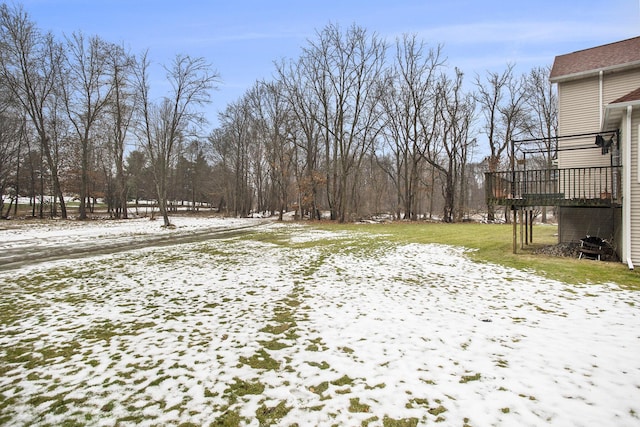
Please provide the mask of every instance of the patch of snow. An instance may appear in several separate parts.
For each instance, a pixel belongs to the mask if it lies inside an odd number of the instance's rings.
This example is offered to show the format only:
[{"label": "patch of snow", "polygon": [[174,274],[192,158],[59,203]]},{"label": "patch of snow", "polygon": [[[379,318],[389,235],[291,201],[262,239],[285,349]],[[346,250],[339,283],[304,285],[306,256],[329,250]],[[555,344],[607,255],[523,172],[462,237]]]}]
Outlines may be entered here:
[{"label": "patch of snow", "polygon": [[[2,413],[14,425],[60,424],[69,418],[104,426],[132,416],[138,425],[207,424],[232,409],[257,426],[256,413],[261,406],[274,407],[282,401],[290,409],[277,425],[359,425],[369,419],[371,425],[381,425],[384,416],[396,419],[415,417],[421,426],[444,420],[443,425],[573,425],[631,426],[640,424],[640,358],[640,294],[610,285],[572,286],[511,268],[471,262],[463,249],[444,245],[386,244],[374,253],[349,252],[321,245],[292,249],[234,237],[173,247],[153,248],[71,261],[58,261],[1,274],[3,321],[0,325],[0,392],[7,404]],[[0,234],[2,243],[19,245],[39,238],[80,240],[108,234],[157,233],[160,223],[135,220],[91,230],[74,226],[21,231],[19,239]],[[321,232],[298,224],[262,224],[261,231],[291,227],[292,242],[367,238],[360,234]],[[260,395],[245,394],[229,400],[236,381],[259,382],[266,387]],[[219,226],[237,223],[184,218],[176,221],[177,229]],[[294,320],[289,326],[293,334],[269,332],[285,309]],[[265,353],[279,365],[276,369],[254,366],[247,360]],[[265,349],[265,343],[276,340],[285,347],[275,350]],[[369,407],[365,413],[352,407],[354,401]],[[24,349],[24,358],[13,357]]]}]

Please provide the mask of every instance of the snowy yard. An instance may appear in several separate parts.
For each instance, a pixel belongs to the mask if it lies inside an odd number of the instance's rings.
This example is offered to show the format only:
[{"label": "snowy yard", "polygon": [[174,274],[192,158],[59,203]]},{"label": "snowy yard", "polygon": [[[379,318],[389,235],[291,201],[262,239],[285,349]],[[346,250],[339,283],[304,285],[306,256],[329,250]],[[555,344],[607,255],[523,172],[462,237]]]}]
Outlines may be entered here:
[{"label": "snowy yard", "polygon": [[[434,245],[395,245],[380,236],[320,231],[294,224],[271,223],[257,226],[243,236],[46,263],[0,273],[0,425],[194,425],[371,426],[386,425],[519,426],[640,426],[640,294],[613,286],[563,284],[517,270],[469,261],[462,248]],[[54,249],[56,243],[79,244],[129,235],[141,238],[159,232],[160,223],[146,220],[107,223],[111,227],[97,230],[92,224],[33,227],[0,231],[0,251],[40,242]],[[176,218],[177,233],[204,227],[237,225],[246,222]]]}]

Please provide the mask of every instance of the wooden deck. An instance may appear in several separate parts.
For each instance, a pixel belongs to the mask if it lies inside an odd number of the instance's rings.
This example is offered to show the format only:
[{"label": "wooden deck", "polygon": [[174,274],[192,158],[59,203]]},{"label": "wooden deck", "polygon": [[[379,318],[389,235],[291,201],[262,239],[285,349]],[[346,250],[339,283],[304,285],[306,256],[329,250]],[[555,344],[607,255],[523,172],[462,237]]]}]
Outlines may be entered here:
[{"label": "wooden deck", "polygon": [[602,167],[508,171],[502,171],[485,174],[485,186],[487,203],[497,205],[519,207],[550,206],[578,206],[609,207],[621,205],[620,190],[621,167]]}]

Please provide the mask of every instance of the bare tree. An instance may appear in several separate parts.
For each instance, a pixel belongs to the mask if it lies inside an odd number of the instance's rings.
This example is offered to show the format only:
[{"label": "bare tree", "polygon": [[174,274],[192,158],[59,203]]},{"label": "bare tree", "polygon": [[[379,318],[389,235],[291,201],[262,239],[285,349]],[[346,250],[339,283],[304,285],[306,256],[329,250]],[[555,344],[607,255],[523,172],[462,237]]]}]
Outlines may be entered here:
[{"label": "bare tree", "polygon": [[51,136],[50,121],[50,110],[55,103],[53,99],[59,89],[59,75],[61,63],[64,57],[63,50],[50,33],[42,34],[21,7],[10,8],[3,3],[0,7],[0,37],[3,52],[0,56],[0,71],[2,79],[29,119],[38,136],[41,149],[47,161],[53,185],[53,193],[59,197],[62,218],[67,218],[67,212],[59,177],[59,163]]},{"label": "bare tree", "polygon": [[275,199],[271,204],[278,212],[279,220],[283,220],[283,215],[286,209],[289,195],[289,188],[292,175],[293,157],[293,147],[291,135],[291,120],[290,109],[288,105],[283,83],[277,82],[259,82],[252,92],[253,105],[258,119],[260,132],[264,135],[258,139],[264,141],[266,152],[266,159],[269,169],[269,179]]},{"label": "bare tree", "polygon": [[125,171],[124,157],[125,153],[125,145],[135,109],[134,103],[135,99],[131,80],[135,62],[135,58],[124,50],[121,46],[111,45],[107,55],[108,74],[112,90],[112,95],[107,110],[107,119],[110,123],[111,132],[108,137],[110,150],[115,166],[116,217],[126,219],[128,218],[127,203],[127,177]]},{"label": "bare tree", "polygon": [[243,104],[247,114],[247,134],[248,138],[246,145],[248,173],[249,180],[247,205],[250,209],[258,212],[275,211],[276,207],[273,201],[273,183],[272,176],[277,166],[271,163],[270,153],[272,128],[265,113],[265,106],[261,104],[265,103],[266,92],[261,82],[257,83],[245,93]]},{"label": "bare tree", "polygon": [[441,55],[441,46],[427,50],[425,44],[419,41],[415,35],[406,34],[396,41],[396,60],[381,83],[386,94],[380,99],[385,112],[385,140],[394,157],[393,170],[386,170],[396,184],[397,208],[396,217],[400,217],[401,208],[405,219],[417,220],[418,190],[424,149],[433,135],[425,125],[431,126],[435,112],[434,109],[436,72],[444,64]]},{"label": "bare tree", "polygon": [[287,65],[283,63],[278,64],[279,86],[283,92],[289,107],[292,138],[295,147],[294,156],[294,173],[296,178],[298,193],[298,199],[297,203],[301,219],[307,211],[312,219],[320,219],[320,192],[325,179],[320,169],[321,145],[320,141],[321,133],[316,114],[320,111],[319,100],[313,96],[312,83],[305,76],[304,61],[296,61]]},{"label": "bare tree", "polygon": [[135,202],[136,215],[139,213],[139,205],[140,199],[147,199],[151,198],[154,191],[148,187],[153,180],[149,171],[148,161],[146,159],[144,151],[138,150],[134,150],[129,153],[126,159],[125,172],[127,178],[127,186]]},{"label": "bare tree", "polygon": [[67,114],[74,130],[80,151],[80,192],[79,220],[87,219],[87,207],[88,189],[90,177],[90,157],[94,149],[94,127],[101,118],[104,111],[110,101],[114,87],[108,77],[109,55],[111,46],[97,36],[87,38],[81,33],[74,33],[67,41],[68,54],[64,73],[61,73],[63,97]]},{"label": "bare tree", "polygon": [[[545,67],[539,67],[532,69],[527,77],[526,86],[528,95],[528,103],[531,113],[531,125],[530,130],[532,138],[536,138],[539,142],[538,149],[542,155],[543,162],[543,166],[546,172],[545,182],[550,183],[550,171],[552,167],[552,162],[557,146],[557,140],[556,140],[558,125],[557,96],[549,78],[550,74],[550,66]],[[547,207],[543,205],[541,222],[547,223]],[[548,191],[552,191],[549,187]]]},{"label": "bare tree", "polygon": [[337,25],[329,25],[318,33],[318,40],[303,49],[303,65],[307,78],[311,82],[314,95],[317,99],[320,110],[315,118],[323,132],[328,204],[331,212],[331,218],[341,222],[345,222],[350,192],[348,184],[356,185],[356,177],[359,165],[379,132],[376,108],[379,98],[379,86],[376,81],[382,76],[386,46],[384,42],[375,35],[369,36],[363,28],[354,25],[344,32]]},{"label": "bare tree", "polygon": [[[20,117],[4,108],[4,111],[0,110],[0,217],[5,218],[9,217],[12,207],[17,206],[18,190],[18,182],[20,158],[20,151],[26,130]],[[3,211],[4,207],[4,195],[11,194],[11,200],[5,214]]]},{"label": "bare tree", "polygon": [[172,92],[157,103],[151,99],[148,73],[149,63],[145,52],[136,68],[136,81],[139,111],[141,119],[138,133],[151,164],[153,171],[159,209],[164,221],[164,226],[169,226],[167,190],[170,168],[180,142],[187,134],[192,126],[201,126],[204,122],[204,117],[201,111],[195,109],[210,101],[210,93],[218,79],[218,75],[203,58],[192,58],[188,56],[177,55],[170,67],[165,68]]},{"label": "bare tree", "polygon": [[445,222],[451,222],[461,219],[460,209],[456,210],[460,203],[456,204],[456,195],[460,200],[464,200],[464,183],[465,169],[468,161],[469,147],[476,142],[469,137],[474,114],[474,107],[471,95],[462,92],[463,73],[457,68],[455,78],[451,79],[443,74],[438,85],[439,95],[439,107],[437,111],[441,131],[439,141],[442,147],[442,160],[427,158],[430,164],[440,172],[444,184],[442,188],[444,201],[444,213],[443,218]]},{"label": "bare tree", "polygon": [[[17,213],[17,201],[19,193],[20,157],[23,142],[26,138],[26,126],[20,109],[0,74],[0,217],[5,218],[9,217],[12,207]],[[5,199],[4,198],[6,194],[11,194],[11,200],[5,215],[3,212]]]},{"label": "bare tree", "polygon": [[[214,190],[218,211],[229,213],[230,203],[233,203],[235,209],[234,189],[235,185],[234,178],[237,174],[237,170],[234,167],[235,151],[233,147],[233,137],[228,127],[231,123],[225,124],[223,121],[222,113],[220,116],[223,127],[215,129],[210,133],[207,140],[209,144],[213,164],[214,180],[218,188]],[[229,117],[226,113],[224,117]],[[228,113],[229,105],[226,111]]]},{"label": "bare tree", "polygon": [[200,203],[211,201],[211,179],[210,168],[206,160],[204,150],[205,145],[200,139],[196,138],[189,142],[185,154],[185,160],[187,168],[186,181],[183,190],[190,201],[191,210],[198,211]]},{"label": "bare tree", "polygon": [[251,117],[244,98],[228,105],[224,112],[220,113],[220,121],[222,125],[222,131],[213,136],[212,142],[217,155],[222,160],[225,167],[230,170],[232,174],[227,182],[227,203],[235,216],[244,216],[249,213],[251,196],[249,189],[249,147],[251,130],[250,125]]},{"label": "bare tree", "polygon": [[[502,73],[488,72],[485,81],[476,75],[475,82],[477,93],[476,99],[484,117],[484,132],[487,138],[490,151],[488,162],[489,172],[496,172],[505,153],[510,146],[511,141],[518,137],[528,130],[526,105],[527,95],[524,79],[514,75],[514,64],[508,64],[506,69]],[[488,208],[488,218],[491,222],[496,217],[491,204]],[[509,158],[511,163],[515,162],[514,158]]]}]

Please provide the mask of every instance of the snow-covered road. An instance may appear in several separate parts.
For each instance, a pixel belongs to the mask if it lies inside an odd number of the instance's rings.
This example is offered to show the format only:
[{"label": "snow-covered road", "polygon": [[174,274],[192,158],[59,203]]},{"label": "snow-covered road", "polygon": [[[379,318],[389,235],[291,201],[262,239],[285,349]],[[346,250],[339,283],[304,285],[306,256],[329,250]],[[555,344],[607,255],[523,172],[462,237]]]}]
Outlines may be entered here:
[{"label": "snow-covered road", "polygon": [[95,255],[114,253],[154,246],[162,246],[185,243],[223,237],[235,232],[262,224],[265,220],[195,217],[178,217],[173,219],[172,227],[168,228],[162,227],[162,221],[151,221],[147,218],[140,218],[123,221],[108,220],[86,221],[67,221],[59,220],[39,222],[8,222],[0,225],[6,225],[6,229],[0,231],[0,269],[13,269],[43,262],[64,259],[79,258]]}]

